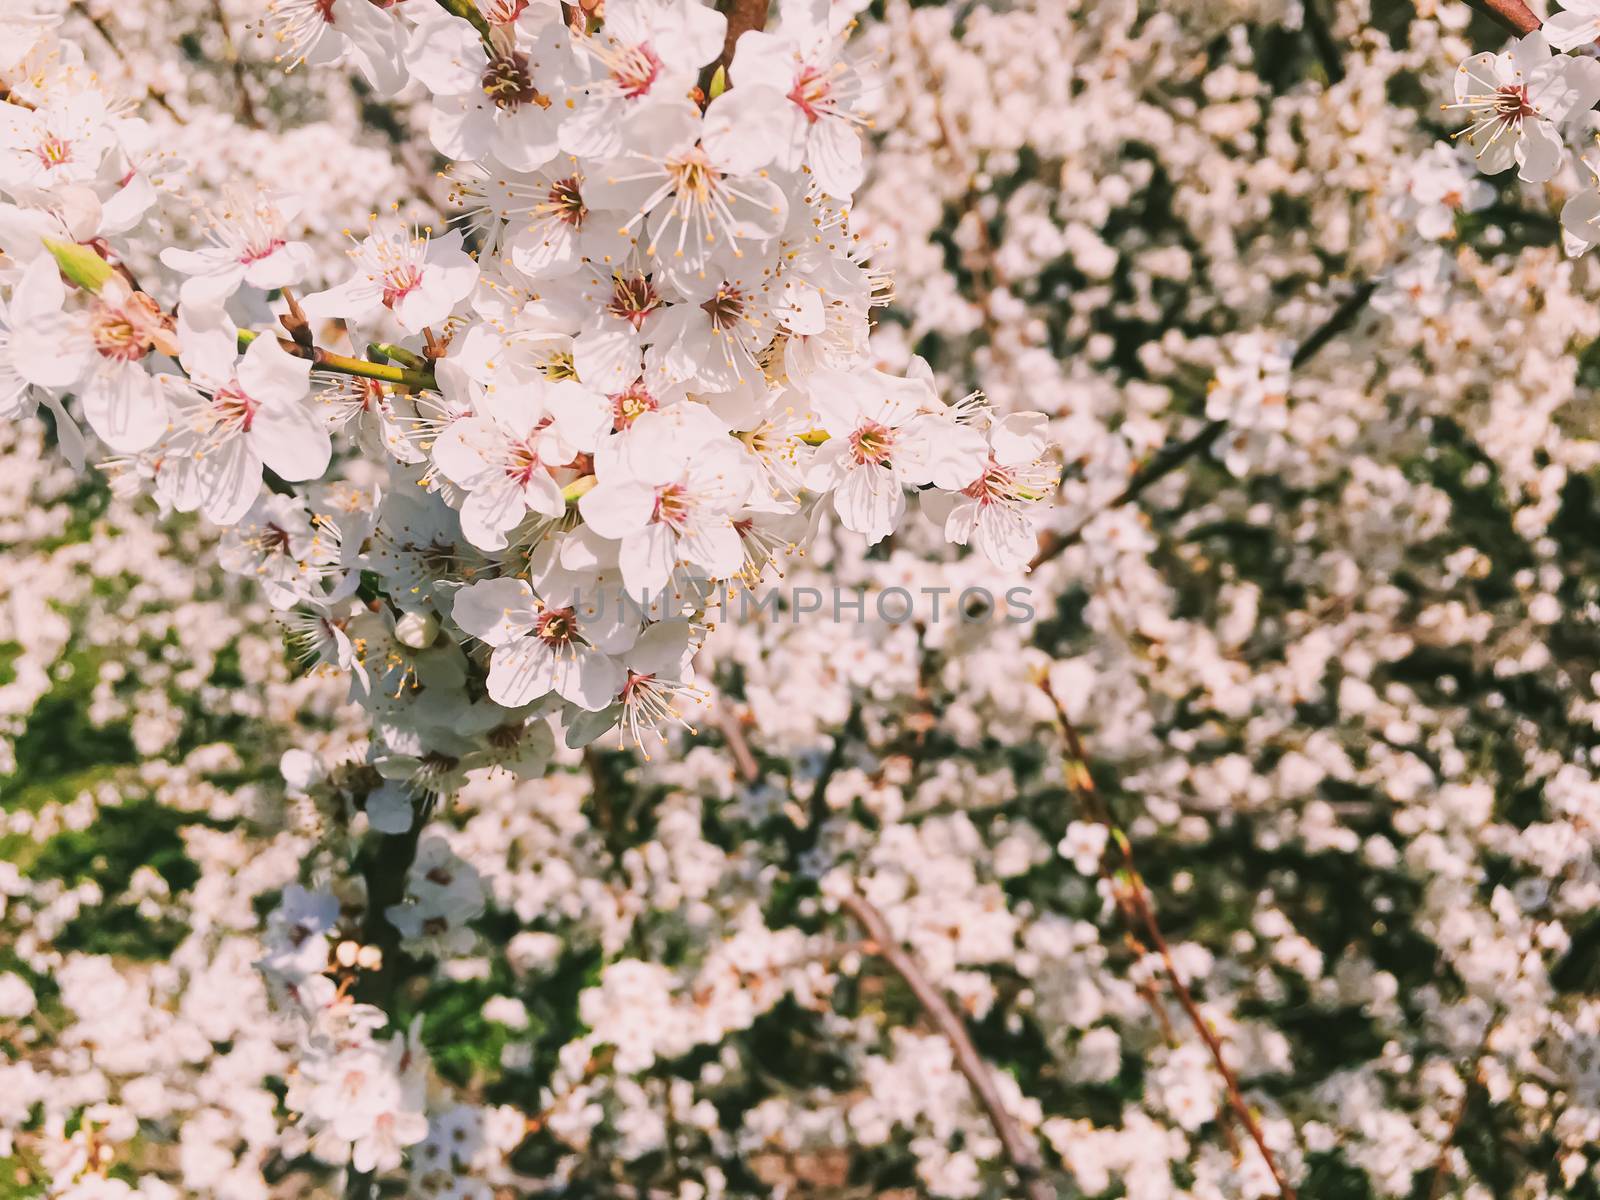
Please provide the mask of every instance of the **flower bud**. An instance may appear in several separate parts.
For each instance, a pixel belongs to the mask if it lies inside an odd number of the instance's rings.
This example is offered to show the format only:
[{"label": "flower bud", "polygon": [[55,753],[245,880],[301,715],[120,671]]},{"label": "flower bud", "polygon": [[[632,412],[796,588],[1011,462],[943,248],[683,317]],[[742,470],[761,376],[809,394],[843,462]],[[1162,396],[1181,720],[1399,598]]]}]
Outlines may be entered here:
[{"label": "flower bud", "polygon": [[423,649],[432,644],[439,631],[439,621],[430,613],[405,613],[396,621],[395,636],[400,643],[412,649]]}]

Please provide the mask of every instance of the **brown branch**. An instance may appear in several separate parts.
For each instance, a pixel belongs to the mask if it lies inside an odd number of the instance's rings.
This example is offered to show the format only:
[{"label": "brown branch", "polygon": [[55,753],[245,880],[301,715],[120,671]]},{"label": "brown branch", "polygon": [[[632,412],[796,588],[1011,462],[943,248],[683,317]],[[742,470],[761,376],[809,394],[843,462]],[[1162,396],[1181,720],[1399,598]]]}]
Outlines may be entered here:
[{"label": "brown branch", "polygon": [[719,703],[712,708],[711,723],[722,735],[734,760],[737,774],[744,782],[752,784],[761,780],[761,770],[744,734],[740,716]]},{"label": "brown branch", "polygon": [[1035,1143],[1023,1134],[1011,1114],[1005,1108],[988,1069],[971,1040],[964,1025],[940,990],[933,985],[915,959],[899,944],[882,912],[856,892],[842,898],[840,907],[860,925],[876,947],[877,954],[901,977],[933,1024],[951,1045],[958,1066],[1001,1141],[1006,1157],[1021,1180],[1030,1200],[1051,1200],[1057,1193],[1042,1178],[1043,1166]]},{"label": "brown branch", "polygon": [[1487,14],[1511,30],[1521,34],[1528,34],[1541,28],[1542,22],[1522,0],[1467,0],[1471,6]]},{"label": "brown branch", "polygon": [[261,128],[261,124],[247,85],[247,72],[234,40],[220,0],[211,0],[212,11],[222,36],[225,60],[229,65],[233,75],[238,98],[240,118],[248,125],[254,128]]},{"label": "brown branch", "polygon": [[[1049,561],[1080,541],[1085,530],[1095,517],[1130,503],[1154,484],[1194,457],[1210,449],[1227,430],[1227,422],[1212,419],[1196,434],[1182,441],[1170,442],[1155,453],[1134,475],[1122,492],[1071,531],[1061,534],[1049,534],[1041,538],[1040,548],[1030,563],[1030,571]],[[1296,370],[1304,366],[1333,339],[1351,325],[1376,291],[1377,282],[1369,281],[1362,284],[1333,311],[1297,348],[1291,360],[1291,367]]]},{"label": "brown branch", "polygon": [[1463,1094],[1449,1127],[1432,1170],[1432,1176],[1427,1196],[1429,1200],[1441,1200],[1446,1183],[1453,1173],[1449,1161],[1449,1151],[1467,1114],[1475,1080],[1469,1079],[1464,1081]]},{"label": "brown branch", "polygon": [[716,8],[728,18],[723,48],[718,58],[704,68],[699,81],[699,90],[708,103],[713,80],[719,70],[725,71],[733,59],[739,37],[745,32],[764,30],[769,14],[770,0],[718,0]]},{"label": "brown branch", "polygon": [[1243,1096],[1236,1074],[1226,1060],[1223,1044],[1200,1010],[1178,970],[1149,900],[1148,892],[1134,862],[1130,842],[1116,826],[1092,776],[1084,744],[1064,705],[1045,679],[1040,685],[1055,707],[1067,749],[1064,773],[1068,787],[1087,814],[1107,828],[1110,842],[1118,846],[1123,866],[1114,872],[1102,861],[1102,876],[1110,883],[1113,896],[1125,922],[1148,939],[1161,959],[1163,972],[1182,1010],[1206,1046],[1225,1087],[1230,1107],[1249,1133],[1268,1168],[1283,1200],[1295,1200],[1295,1194],[1267,1143],[1261,1125]]}]

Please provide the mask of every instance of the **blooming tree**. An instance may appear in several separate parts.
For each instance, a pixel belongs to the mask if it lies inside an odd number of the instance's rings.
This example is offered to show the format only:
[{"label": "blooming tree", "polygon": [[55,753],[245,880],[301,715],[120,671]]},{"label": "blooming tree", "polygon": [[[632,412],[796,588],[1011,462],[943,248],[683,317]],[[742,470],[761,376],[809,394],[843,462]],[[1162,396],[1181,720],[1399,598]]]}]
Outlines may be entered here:
[{"label": "blooming tree", "polygon": [[9,578],[0,585],[1,834],[0,1155],[23,1196],[715,1195],[1544,1196],[1593,1190],[1596,834],[1593,509],[1591,187],[1573,153],[1600,97],[1591,15],[1491,0],[1516,41],[1459,5],[1206,4],[863,7],[830,2],[218,0],[155,6],[3,0],[0,57],[0,508]]}]

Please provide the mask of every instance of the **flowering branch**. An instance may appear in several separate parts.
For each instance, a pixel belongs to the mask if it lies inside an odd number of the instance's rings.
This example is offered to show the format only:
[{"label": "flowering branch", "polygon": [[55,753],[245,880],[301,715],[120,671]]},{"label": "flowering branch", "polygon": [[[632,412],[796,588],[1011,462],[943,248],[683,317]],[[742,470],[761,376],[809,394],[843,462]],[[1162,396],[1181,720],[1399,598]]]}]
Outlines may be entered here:
[{"label": "flowering branch", "polygon": [[230,66],[238,95],[239,112],[243,121],[250,126],[260,128],[261,124],[249,91],[245,67],[232,34],[220,0],[211,0],[211,6],[223,40],[225,59]]},{"label": "flowering branch", "polygon": [[[1227,420],[1216,419],[1208,422],[1197,434],[1181,441],[1169,443],[1156,453],[1133,477],[1125,488],[1105,506],[1068,533],[1048,535],[1041,539],[1041,547],[1029,564],[1031,571],[1081,541],[1084,530],[1094,517],[1132,502],[1157,482],[1191,459],[1211,448],[1228,428]],[[1378,288],[1375,280],[1363,283],[1348,297],[1297,348],[1291,360],[1291,369],[1302,368],[1322,349],[1353,322]]]},{"label": "flowering branch", "polygon": [[[280,343],[289,354],[310,360],[316,368],[335,373],[370,379],[415,389],[437,389],[437,383],[432,372],[372,362],[334,353],[317,347],[305,347],[291,340],[280,339]],[[244,350],[261,335],[253,331],[239,330],[237,336],[239,350]]]},{"label": "flowering branch", "polygon": [[994,1128],[1006,1156],[1022,1182],[1030,1200],[1049,1200],[1058,1193],[1042,1178],[1043,1166],[1036,1146],[1021,1131],[1012,1115],[1006,1110],[987,1067],[975,1047],[965,1027],[944,996],[927,977],[918,963],[898,942],[883,913],[858,893],[849,893],[840,900],[840,905],[863,929],[873,944],[876,953],[901,977],[931,1021],[951,1045],[957,1065]]},{"label": "flowering branch", "polygon": [[1160,928],[1125,834],[1116,826],[1094,780],[1081,736],[1046,678],[1040,685],[1055,707],[1067,750],[1063,768],[1067,786],[1089,817],[1103,825],[1120,852],[1122,867],[1114,873],[1102,865],[1102,873],[1110,885],[1116,903],[1130,930],[1147,936],[1162,961],[1163,971],[1181,1008],[1205,1045],[1224,1083],[1230,1106],[1250,1135],[1270,1172],[1283,1200],[1295,1200],[1295,1193],[1269,1147],[1257,1117],[1243,1097],[1236,1074],[1226,1060],[1221,1041],[1200,1010],[1176,966],[1168,944]]},{"label": "flowering branch", "polygon": [[[120,59],[126,57],[105,20],[90,10],[86,4],[76,3],[73,7],[86,19],[100,37]],[[174,109],[163,91],[152,85],[147,87],[146,92],[150,99],[171,116],[178,125],[186,124],[185,118]],[[7,94],[5,102],[18,103],[18,98]]]}]

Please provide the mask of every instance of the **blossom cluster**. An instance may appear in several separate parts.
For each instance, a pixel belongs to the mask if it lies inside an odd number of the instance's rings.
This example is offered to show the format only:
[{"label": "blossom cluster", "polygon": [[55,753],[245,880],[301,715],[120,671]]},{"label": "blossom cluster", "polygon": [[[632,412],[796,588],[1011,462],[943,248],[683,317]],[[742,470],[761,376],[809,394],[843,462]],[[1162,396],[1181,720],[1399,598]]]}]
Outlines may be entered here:
[{"label": "blossom cluster", "polygon": [[[282,3],[270,5],[264,23],[288,64],[346,62],[381,99],[412,82],[427,94],[427,131],[460,206],[449,231],[379,215],[351,235],[346,263],[322,261],[302,237],[307,196],[279,186],[225,187],[221,197],[187,195],[182,157],[103,88],[47,14],[22,23],[5,74],[5,417],[49,409],[63,453],[80,466],[88,452],[78,416],[107,451],[120,484],[227,529],[219,551],[226,569],[259,581],[312,662],[347,672],[380,733],[372,754],[393,786],[370,800],[374,826],[399,833],[417,806],[475,765],[541,769],[555,716],[570,745],[587,744],[621,724],[641,746],[697,700],[692,663],[709,617],[684,589],[753,584],[830,519],[876,543],[895,531],[913,493],[950,539],[1012,567],[1026,561],[1052,483],[1040,418],[996,416],[978,397],[945,404],[925,366],[902,377],[876,370],[867,346],[870,313],[887,286],[848,224],[851,193],[861,179],[862,67],[847,51],[848,13],[822,2],[788,4],[772,30],[746,30],[723,57],[727,18],[696,0],[624,0],[593,16],[551,2],[459,11],[443,4]],[[193,211],[172,245],[153,214],[162,194]],[[362,358],[329,351],[330,335],[366,351]],[[599,612],[595,596],[635,600]]]}]

